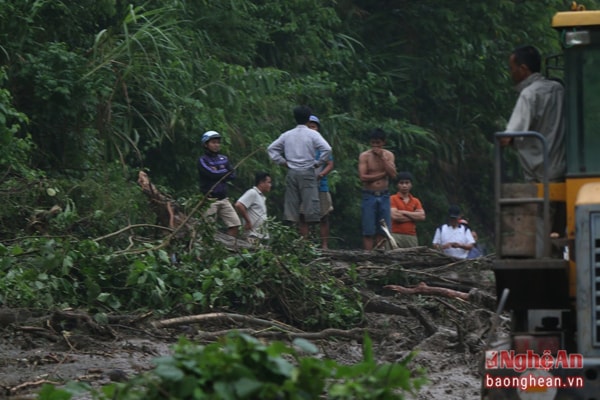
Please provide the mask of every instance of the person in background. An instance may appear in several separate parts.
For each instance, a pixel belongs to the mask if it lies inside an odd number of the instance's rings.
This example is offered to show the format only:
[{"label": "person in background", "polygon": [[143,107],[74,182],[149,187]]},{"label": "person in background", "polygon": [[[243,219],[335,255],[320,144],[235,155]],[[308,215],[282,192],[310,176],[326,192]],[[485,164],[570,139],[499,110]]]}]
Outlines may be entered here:
[{"label": "person in background", "polygon": [[[286,166],[288,170],[286,177],[286,186],[284,198],[284,220],[293,223],[300,223],[300,206],[303,205],[304,218],[307,223],[316,223],[320,221],[320,208],[317,177],[316,171],[326,165],[331,153],[331,145],[316,131],[307,127],[312,111],[308,106],[297,106],[293,111],[297,126],[283,133],[273,142],[269,145],[267,150],[270,158],[277,164]],[[315,153],[320,150],[320,159],[315,161]],[[300,232],[305,237],[306,232]]]},{"label": "person in background", "polygon": [[475,242],[470,229],[466,226],[459,223],[461,212],[459,207],[455,205],[450,205],[448,212],[449,212],[448,223],[442,225],[437,228],[432,242],[433,246],[437,249],[452,257],[462,259],[466,259],[469,252],[473,247]]},{"label": "person in background", "polygon": [[237,236],[239,228],[241,224],[239,217],[227,196],[227,182],[235,178],[235,172],[227,156],[220,154],[221,144],[221,135],[215,131],[207,131],[202,136],[201,141],[205,151],[204,155],[200,156],[197,164],[198,168],[201,192],[211,201],[209,208],[204,212],[204,217],[212,222],[216,222],[216,217],[220,218],[227,228],[227,233],[231,236]]},{"label": "person in background", "polygon": [[478,237],[477,232],[472,230],[471,232],[473,237],[475,241],[475,243],[469,252],[467,256],[468,259],[472,259],[476,258],[481,257],[484,255],[482,250],[478,243]]},{"label": "person in background", "polygon": [[[333,212],[333,205],[331,195],[329,189],[327,176],[334,168],[333,156],[331,154],[322,169],[316,171],[319,185],[320,217],[319,229],[321,241],[321,248],[328,249],[328,241],[330,233],[329,215],[332,210]],[[312,114],[307,125],[309,128],[320,132],[320,121],[318,117]],[[303,214],[301,216],[300,229],[304,237],[308,236],[309,225],[304,220]],[[319,160],[320,156],[320,151],[316,151],[315,160]]]},{"label": "person in background", "polygon": [[370,149],[359,154],[358,166],[359,178],[363,184],[361,205],[363,245],[365,250],[373,250],[374,242],[378,243],[384,239],[385,235],[380,225],[380,220],[383,219],[389,228],[391,224],[389,184],[389,180],[395,178],[397,174],[395,164],[395,158],[392,152],[383,148],[385,144],[385,132],[379,128],[375,128],[369,133]]},{"label": "person in background", "polygon": [[411,194],[412,186],[414,180],[413,175],[409,172],[399,172],[396,178],[397,193],[390,197],[391,209],[391,233],[398,246],[402,248],[414,247],[418,246],[418,241],[416,229],[416,221],[423,221],[427,218],[425,212],[419,199],[415,197]]},{"label": "person in background", "polygon": [[459,220],[459,224],[463,225],[471,230],[471,233],[475,242],[475,243],[469,252],[467,256],[467,259],[471,259],[480,257],[484,255],[484,253],[478,242],[478,236],[477,232],[470,227],[468,220],[464,219],[465,218],[460,218]]},{"label": "person in background", "polygon": [[268,231],[265,223],[268,218],[265,194],[270,192],[272,184],[271,176],[266,172],[257,172],[255,176],[255,185],[243,194],[234,205],[239,214],[245,222],[243,236],[251,242],[255,242],[262,239],[268,239]]}]

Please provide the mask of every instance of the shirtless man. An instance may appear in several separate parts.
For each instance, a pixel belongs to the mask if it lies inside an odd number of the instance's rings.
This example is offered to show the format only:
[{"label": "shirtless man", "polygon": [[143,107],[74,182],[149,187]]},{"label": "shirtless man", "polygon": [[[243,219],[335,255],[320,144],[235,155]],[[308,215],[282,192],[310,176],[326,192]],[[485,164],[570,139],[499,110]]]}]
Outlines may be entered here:
[{"label": "shirtless man", "polygon": [[391,224],[389,185],[389,180],[395,178],[397,174],[395,164],[395,158],[393,153],[382,148],[385,144],[385,132],[379,127],[370,132],[369,136],[371,149],[360,154],[358,163],[359,177],[363,185],[361,210],[362,214],[362,225],[363,245],[365,250],[373,250],[375,237],[377,243],[385,237],[379,221],[383,218],[389,228]]}]

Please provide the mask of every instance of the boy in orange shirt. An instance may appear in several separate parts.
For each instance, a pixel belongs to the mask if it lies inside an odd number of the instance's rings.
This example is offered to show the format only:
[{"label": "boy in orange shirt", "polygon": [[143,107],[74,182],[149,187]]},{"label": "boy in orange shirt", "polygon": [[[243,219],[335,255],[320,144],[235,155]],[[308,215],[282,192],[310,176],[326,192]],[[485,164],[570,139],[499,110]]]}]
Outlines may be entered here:
[{"label": "boy in orange shirt", "polygon": [[418,247],[418,242],[415,222],[425,220],[426,216],[425,212],[419,199],[413,196],[410,192],[412,188],[413,177],[410,172],[399,172],[396,178],[397,193],[390,197],[391,217],[392,221],[391,232],[399,248]]}]

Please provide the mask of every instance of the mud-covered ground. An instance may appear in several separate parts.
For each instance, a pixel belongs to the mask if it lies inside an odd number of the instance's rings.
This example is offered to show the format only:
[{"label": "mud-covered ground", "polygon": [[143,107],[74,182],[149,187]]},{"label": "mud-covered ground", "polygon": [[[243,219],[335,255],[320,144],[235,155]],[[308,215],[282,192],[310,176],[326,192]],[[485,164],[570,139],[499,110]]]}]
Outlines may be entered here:
[{"label": "mud-covered ground", "polygon": [[[46,382],[61,385],[68,381],[84,381],[96,386],[107,384],[112,380],[122,380],[153,367],[152,360],[157,356],[169,354],[171,345],[182,335],[206,344],[211,329],[218,330],[248,328],[248,323],[226,319],[216,320],[211,324],[188,323],[159,328],[153,325],[158,319],[151,316],[130,316],[123,320],[113,319],[109,327],[96,326],[91,319],[86,319],[83,312],[76,310],[48,314],[26,310],[0,309],[0,398],[35,398],[36,391]],[[388,290],[368,294],[392,306],[392,312],[387,308],[378,313],[377,307],[366,307],[366,320],[362,329],[371,330],[375,357],[382,362],[402,361],[413,349],[418,352],[410,367],[424,367],[429,381],[413,399],[433,399],[460,400],[479,399],[480,393],[479,365],[494,313],[479,303],[477,299],[470,300],[418,294],[401,294]],[[345,363],[355,363],[362,359],[361,333],[347,337],[326,336],[312,341],[318,346],[323,356]],[[490,289],[490,273],[484,262],[474,266],[467,265],[462,267],[483,289]],[[457,279],[460,269],[457,268],[449,273]],[[445,274],[437,270],[436,275]]]}]

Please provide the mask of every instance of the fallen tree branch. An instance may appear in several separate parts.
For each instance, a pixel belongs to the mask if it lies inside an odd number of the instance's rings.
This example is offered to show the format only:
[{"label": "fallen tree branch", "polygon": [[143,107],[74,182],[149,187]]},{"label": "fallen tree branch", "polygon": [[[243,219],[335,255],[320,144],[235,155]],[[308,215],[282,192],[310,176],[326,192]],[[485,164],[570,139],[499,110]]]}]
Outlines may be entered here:
[{"label": "fallen tree branch", "polygon": [[46,384],[56,385],[60,384],[60,382],[52,381],[43,379],[41,380],[30,382],[25,382],[11,388],[10,389],[10,394],[14,394],[21,390],[39,386]]},{"label": "fallen tree branch", "polygon": [[410,288],[397,285],[387,285],[383,287],[392,290],[402,294],[418,294],[438,296],[466,301],[477,304],[489,309],[494,309],[496,302],[495,297],[475,288],[471,289],[468,293],[446,288],[428,286],[425,282],[420,282],[417,286]]},{"label": "fallen tree branch", "polygon": [[156,328],[161,328],[185,324],[204,322],[218,320],[231,320],[251,324],[256,324],[264,326],[269,326],[276,327],[285,331],[295,332],[297,333],[302,331],[292,326],[282,323],[278,321],[262,319],[244,315],[231,313],[223,313],[219,312],[217,313],[213,313],[189,316],[175,318],[152,322],[152,325]]},{"label": "fallen tree branch", "polygon": [[29,333],[37,335],[47,339],[53,342],[57,342],[60,340],[60,336],[59,336],[44,328],[32,326],[18,326],[14,329],[16,329],[20,331]]},{"label": "fallen tree branch", "polygon": [[439,287],[432,287],[421,281],[417,286],[410,288],[405,287],[397,285],[388,285],[384,286],[385,289],[389,289],[397,292],[401,294],[420,294],[440,296],[444,297],[453,298],[457,298],[465,301],[469,301],[469,294],[450,289]]},{"label": "fallen tree branch", "polygon": [[115,236],[132,229],[143,227],[148,227],[166,230],[167,231],[173,231],[173,229],[164,226],[149,224],[131,224],[127,226],[116,231],[100,237],[93,239],[92,240],[96,242]]},{"label": "fallen tree branch", "polygon": [[362,298],[365,312],[379,313],[384,314],[396,315],[405,316],[409,316],[410,314],[406,307],[401,306],[394,303],[380,296],[372,295],[364,291],[361,291]]},{"label": "fallen tree branch", "polygon": [[460,310],[446,301],[439,298],[435,298],[436,301],[448,308],[459,314],[464,314],[464,311]]}]

